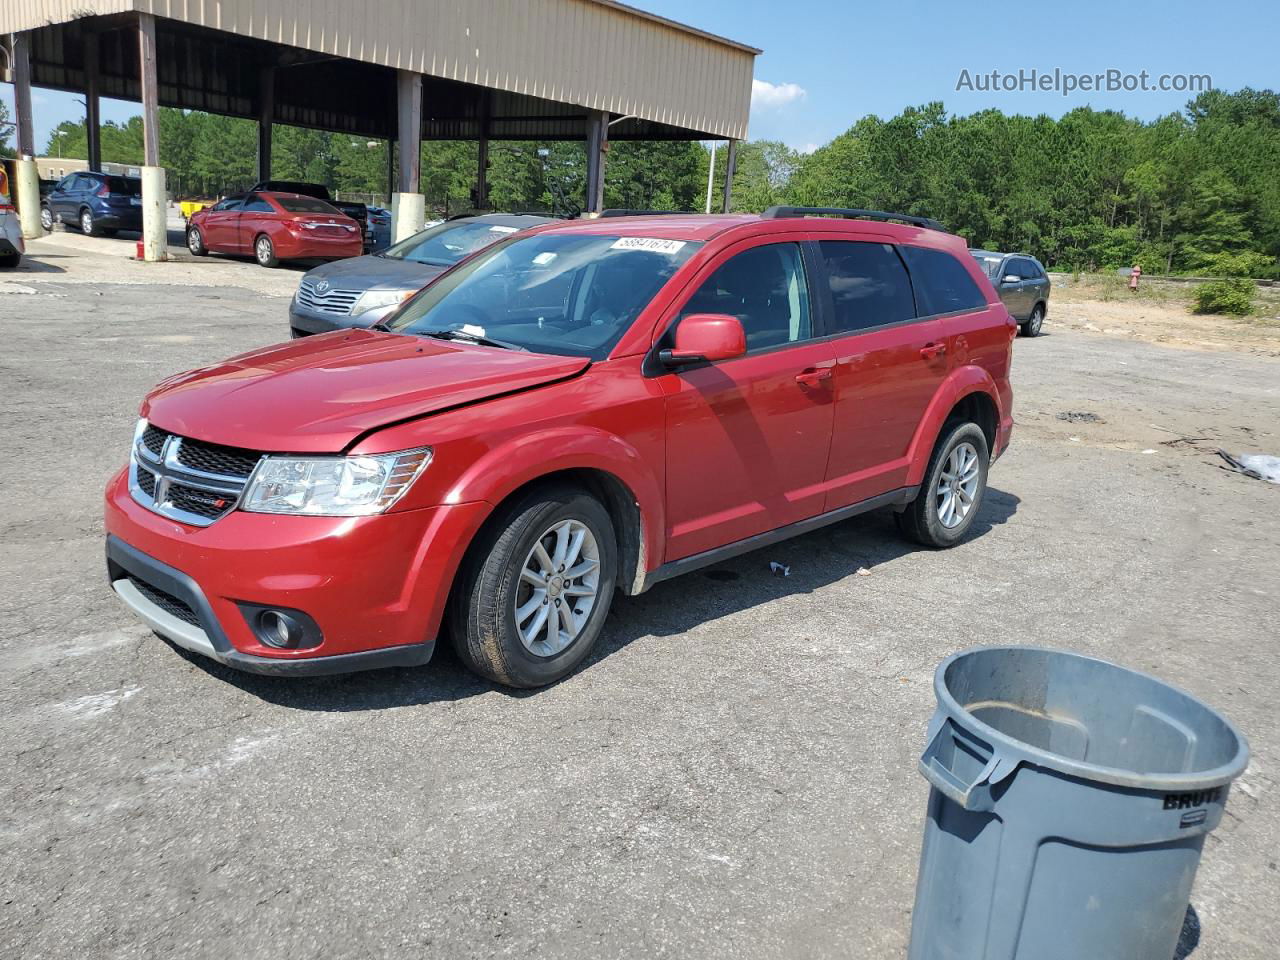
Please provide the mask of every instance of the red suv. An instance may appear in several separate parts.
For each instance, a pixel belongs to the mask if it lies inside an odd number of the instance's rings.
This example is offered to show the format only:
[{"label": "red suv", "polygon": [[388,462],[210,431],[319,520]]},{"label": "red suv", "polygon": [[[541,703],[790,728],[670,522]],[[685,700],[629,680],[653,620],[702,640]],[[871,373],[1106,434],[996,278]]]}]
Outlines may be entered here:
[{"label": "red suv", "polygon": [[172,642],[237,668],[268,674],[313,674],[425,663],[442,628],[469,667],[505,685],[536,686],[564,677],[589,654],[617,591],[638,594],[661,580],[876,507],[892,507],[905,534],[930,547],[949,547],[966,535],[980,507],[990,461],[1006,449],[1012,428],[1009,374],[1015,323],[962,241],[929,220],[865,211],[774,208],[759,216],[642,216],[555,223],[511,237],[461,262],[373,329],[340,331],[275,346],[172,377],[145,398],[129,462],[106,489],[107,559],[112,587],[145,622]]}]

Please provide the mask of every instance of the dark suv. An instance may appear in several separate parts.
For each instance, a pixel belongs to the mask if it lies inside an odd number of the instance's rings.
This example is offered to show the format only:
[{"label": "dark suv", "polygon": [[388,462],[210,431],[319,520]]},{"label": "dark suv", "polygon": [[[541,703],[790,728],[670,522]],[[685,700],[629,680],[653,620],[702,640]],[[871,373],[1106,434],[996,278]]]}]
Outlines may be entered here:
[{"label": "dark suv", "polygon": [[91,171],[83,171],[66,175],[44,197],[41,209],[41,224],[46,231],[51,230],[56,222],[74,225],[88,236],[111,235],[119,230],[142,231],[141,181],[137,178]]},{"label": "dark suv", "polygon": [[995,252],[971,248],[970,253],[978,262],[990,279],[1002,301],[1018,323],[1022,335],[1035,337],[1040,334],[1047,311],[1047,303],[1050,293],[1050,281],[1041,263],[1035,258],[1027,254]]}]

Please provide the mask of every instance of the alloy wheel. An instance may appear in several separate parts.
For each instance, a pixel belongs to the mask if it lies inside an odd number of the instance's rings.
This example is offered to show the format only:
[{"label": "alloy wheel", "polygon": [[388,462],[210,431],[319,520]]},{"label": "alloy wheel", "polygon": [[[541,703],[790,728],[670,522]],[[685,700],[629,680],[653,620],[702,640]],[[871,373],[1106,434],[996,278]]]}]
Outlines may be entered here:
[{"label": "alloy wheel", "polygon": [[273,253],[269,238],[264,236],[259,238],[256,244],[256,255],[259,263],[265,265],[271,261]]},{"label": "alloy wheel", "polygon": [[52,231],[54,224],[54,220],[51,211],[48,207],[41,208],[40,220],[42,228],[46,231]]},{"label": "alloy wheel", "polygon": [[197,255],[201,252],[202,246],[202,238],[198,229],[193,227],[188,230],[187,242],[188,248],[192,254]]},{"label": "alloy wheel", "polygon": [[82,233],[86,235],[92,234],[93,230],[93,217],[90,211],[86,209],[81,213],[80,220],[80,225]]},{"label": "alloy wheel", "polygon": [[587,525],[575,518],[558,521],[541,535],[530,550],[520,570],[520,581],[514,597],[514,613],[517,632],[524,647],[535,656],[552,657],[568,648],[580,635],[596,604],[600,572],[600,552],[595,536]]},{"label": "alloy wheel", "polygon": [[980,470],[979,456],[975,447],[968,441],[957,445],[948,456],[938,480],[935,499],[938,518],[942,525],[950,530],[962,524],[972,508],[977,494]]}]

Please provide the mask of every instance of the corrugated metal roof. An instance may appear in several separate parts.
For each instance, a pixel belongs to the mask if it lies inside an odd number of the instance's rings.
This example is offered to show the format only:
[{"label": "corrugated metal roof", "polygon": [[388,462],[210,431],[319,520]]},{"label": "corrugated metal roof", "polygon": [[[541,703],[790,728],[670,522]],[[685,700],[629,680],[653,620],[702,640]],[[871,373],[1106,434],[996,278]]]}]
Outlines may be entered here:
[{"label": "corrugated metal roof", "polygon": [[755,49],[610,0],[389,0],[365,4],[339,0],[6,0],[0,4],[0,32],[24,30],[86,17],[143,11],[168,20],[369,64],[413,70],[426,75],[590,110],[603,110],[709,136],[742,139],[746,137]]}]

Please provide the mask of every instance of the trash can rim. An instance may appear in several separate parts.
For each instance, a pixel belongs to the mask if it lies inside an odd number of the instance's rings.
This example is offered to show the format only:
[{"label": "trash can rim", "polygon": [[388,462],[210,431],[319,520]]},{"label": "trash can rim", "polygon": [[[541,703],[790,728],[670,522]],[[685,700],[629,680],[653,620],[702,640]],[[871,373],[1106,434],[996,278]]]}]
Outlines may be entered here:
[{"label": "trash can rim", "polygon": [[[1146,790],[1196,790],[1230,783],[1244,771],[1249,759],[1249,746],[1246,737],[1223,713],[1184,689],[1148,673],[1075,651],[1028,645],[990,645],[974,647],[951,654],[937,666],[934,676],[934,689],[939,708],[979,738],[990,741],[992,746],[1014,762],[1022,761],[1044,768],[1089,780]],[[1026,651],[1059,655],[1095,662],[1163,685],[1191,699],[1216,716],[1236,738],[1237,750],[1233,758],[1219,767],[1202,771],[1142,774],[1122,768],[1109,767],[1070,759],[1009,736],[977,718],[955,699],[946,687],[945,674],[950,665],[965,656],[992,651]]]}]

